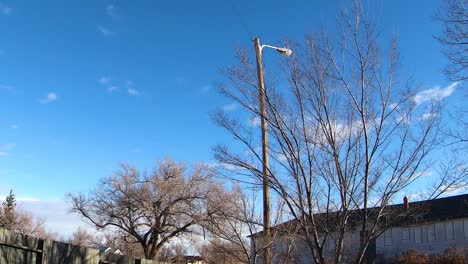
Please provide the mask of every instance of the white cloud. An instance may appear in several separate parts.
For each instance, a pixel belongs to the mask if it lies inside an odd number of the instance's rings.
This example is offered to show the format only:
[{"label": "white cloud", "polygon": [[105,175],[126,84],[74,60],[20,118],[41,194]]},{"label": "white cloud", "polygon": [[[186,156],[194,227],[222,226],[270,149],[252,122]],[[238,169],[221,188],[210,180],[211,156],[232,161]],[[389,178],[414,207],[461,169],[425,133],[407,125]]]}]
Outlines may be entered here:
[{"label": "white cloud", "polygon": [[134,148],[130,151],[133,153],[141,153],[142,151],[142,149],[140,148]]},{"label": "white cloud", "polygon": [[0,148],[7,151],[10,151],[16,147],[16,144],[14,143],[6,143],[8,144],[5,144]]},{"label": "white cloud", "polygon": [[104,85],[109,83],[111,79],[111,77],[107,76],[104,76],[100,77],[98,81],[99,81],[100,84]]},{"label": "white cloud", "polygon": [[106,13],[109,17],[116,18],[118,17],[117,11],[115,6],[111,4],[112,5],[108,5],[105,9]]},{"label": "white cloud", "polygon": [[7,92],[12,92],[14,89],[15,88],[9,85],[0,84],[0,90],[9,91]]},{"label": "white cloud", "polygon": [[399,108],[398,103],[391,103],[389,106],[390,110],[398,109]]},{"label": "white cloud", "polygon": [[128,88],[127,91],[129,95],[136,96],[140,94],[141,93],[137,90],[132,88]]},{"label": "white cloud", "polygon": [[238,107],[238,105],[234,103],[230,104],[224,105],[222,109],[225,111],[232,111],[237,109]]},{"label": "white cloud", "polygon": [[[40,200],[40,199],[32,197],[15,197],[16,200],[20,202],[39,202]],[[2,198],[4,199],[7,197]]]},{"label": "white cloud", "polygon": [[279,162],[283,162],[283,163],[288,161],[287,157],[283,154],[281,153],[276,156],[276,157]]},{"label": "white cloud", "polygon": [[70,237],[75,230],[80,226],[86,226],[86,224],[77,214],[69,213],[69,207],[65,201],[61,200],[44,200],[33,198],[23,198],[21,202],[19,203],[20,207],[32,213],[34,216],[46,219],[46,225],[50,231],[56,232],[61,236],[66,237]]},{"label": "white cloud", "polygon": [[54,101],[58,100],[58,98],[57,94],[53,92],[49,92],[46,96],[46,97],[39,99],[39,102],[45,104],[50,103]]},{"label": "white cloud", "polygon": [[428,112],[424,113],[421,117],[421,120],[433,119],[433,118],[437,117],[438,113],[436,112]]},{"label": "white cloud", "polygon": [[427,101],[435,100],[439,101],[449,96],[454,92],[456,88],[460,83],[461,82],[455,82],[450,85],[444,88],[438,87],[433,88],[422,91],[416,94],[413,99],[416,104],[418,104],[418,105]]},{"label": "white cloud", "polygon": [[107,91],[109,92],[113,92],[118,89],[117,88],[116,86],[115,86],[111,86],[107,88]]},{"label": "white cloud", "polygon": [[115,32],[107,28],[102,26],[98,26],[97,28],[100,33],[104,36],[108,37],[113,36],[117,35],[116,34]]},{"label": "white cloud", "polygon": [[415,172],[414,176],[417,177],[431,176],[433,174],[432,171],[418,171],[420,172]]},{"label": "white cloud", "polygon": [[4,15],[8,15],[11,14],[12,9],[10,8],[12,7],[7,6],[7,5],[0,2],[0,13]]},{"label": "white cloud", "polygon": [[249,125],[255,127],[260,127],[261,123],[261,118],[258,116],[254,116],[256,117],[252,117],[249,121]]},{"label": "white cloud", "polygon": [[14,143],[6,143],[8,144],[4,144],[0,146],[0,156],[9,156],[12,149],[13,150],[16,146],[16,144]]}]

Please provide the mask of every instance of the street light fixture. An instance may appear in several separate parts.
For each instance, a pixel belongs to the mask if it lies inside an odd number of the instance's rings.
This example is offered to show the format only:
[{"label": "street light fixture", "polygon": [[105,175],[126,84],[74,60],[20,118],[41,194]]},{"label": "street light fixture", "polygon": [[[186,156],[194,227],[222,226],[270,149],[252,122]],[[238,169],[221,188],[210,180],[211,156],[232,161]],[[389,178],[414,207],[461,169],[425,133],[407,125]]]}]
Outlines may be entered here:
[{"label": "street light fixture", "polygon": [[269,174],[268,140],[266,113],[267,114],[265,103],[266,99],[264,77],[262,61],[262,48],[271,48],[286,56],[290,56],[293,50],[283,47],[284,48],[267,45],[260,45],[260,41],[258,37],[253,39],[255,45],[257,68],[259,91],[259,97],[261,120],[262,144],[262,160],[263,200],[263,217],[264,231],[263,229],[264,237],[264,264],[271,264],[270,233],[270,207]]},{"label": "street light fixture", "polygon": [[267,45],[261,45],[260,49],[262,50],[264,47],[271,48],[277,51],[283,55],[286,56],[286,57],[291,55],[292,54],[292,50],[288,48],[284,47],[283,48]]}]

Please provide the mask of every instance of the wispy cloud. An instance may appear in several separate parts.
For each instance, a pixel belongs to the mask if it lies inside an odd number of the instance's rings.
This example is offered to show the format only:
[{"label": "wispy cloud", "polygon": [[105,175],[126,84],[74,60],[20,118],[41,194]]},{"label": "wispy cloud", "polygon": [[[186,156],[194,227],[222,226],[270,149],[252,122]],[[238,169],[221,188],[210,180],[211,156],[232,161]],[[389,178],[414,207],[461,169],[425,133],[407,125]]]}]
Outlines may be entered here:
[{"label": "wispy cloud", "polygon": [[117,10],[115,6],[111,4],[107,6],[106,5],[105,11],[108,16],[112,18],[117,18],[118,16]]},{"label": "wispy cloud", "polygon": [[142,151],[142,149],[140,148],[135,148],[131,149],[131,152],[134,153],[141,153]]},{"label": "wispy cloud", "polygon": [[49,92],[44,98],[39,99],[39,102],[43,104],[51,103],[52,102],[58,100],[58,98],[57,94],[53,92]]},{"label": "wispy cloud", "polygon": [[112,84],[112,78],[109,76],[103,76],[99,78],[98,81],[100,84],[107,87],[107,91],[109,92],[113,92],[117,90],[118,88],[118,87]]},{"label": "wispy cloud", "polygon": [[0,3],[0,13],[4,15],[10,15],[12,11],[11,7],[10,7],[5,4],[1,2]]},{"label": "wispy cloud", "polygon": [[4,150],[9,151],[13,150],[16,146],[16,143],[6,143],[8,144],[4,144],[1,148]]},{"label": "wispy cloud", "polygon": [[237,109],[238,107],[238,105],[234,103],[230,104],[228,104],[223,106],[222,109],[225,111],[233,111]]},{"label": "wispy cloud", "polygon": [[136,96],[140,95],[140,92],[136,89],[133,87],[133,81],[129,80],[126,80],[125,85],[125,86],[127,89],[127,93],[132,96]]},{"label": "wispy cloud", "polygon": [[103,26],[98,26],[97,29],[103,36],[108,37],[115,36],[116,34],[117,33]]},{"label": "wispy cloud", "polygon": [[433,111],[429,112],[427,112],[422,115],[420,119],[422,120],[433,119],[437,117],[438,115],[438,113]]},{"label": "wispy cloud", "polygon": [[11,92],[14,90],[14,87],[9,85],[1,84],[0,85],[0,91],[3,91],[1,90]]},{"label": "wispy cloud", "polygon": [[14,124],[13,124],[9,127],[12,129],[17,129],[18,127],[18,125]]},{"label": "wispy cloud", "polygon": [[251,117],[253,118],[249,119],[249,125],[255,127],[260,127],[261,123],[261,118],[258,116],[254,116],[256,117]]},{"label": "wispy cloud", "polygon": [[119,88],[116,86],[109,86],[107,89],[108,92],[113,92],[117,90]]},{"label": "wispy cloud", "polygon": [[46,226],[55,232],[57,232],[59,235],[67,238],[71,236],[78,226],[86,226],[86,224],[77,214],[69,213],[69,205],[65,201],[61,200],[46,200],[34,198],[24,197],[20,203],[21,208],[31,212],[35,216],[46,219]]},{"label": "wispy cloud", "polygon": [[212,86],[210,85],[206,85],[202,87],[201,90],[202,93],[208,93],[212,88]]},{"label": "wispy cloud", "polygon": [[435,100],[439,101],[449,96],[454,92],[456,88],[460,83],[461,82],[455,82],[450,85],[444,88],[438,87],[433,88],[422,91],[416,94],[413,99],[415,103],[419,105],[420,104],[429,101]]},{"label": "wispy cloud", "polygon": [[423,177],[428,176],[426,177],[433,175],[432,171],[418,171],[420,172],[415,172],[415,175],[413,176],[418,177]]},{"label": "wispy cloud", "polygon": [[0,146],[0,156],[9,156],[12,149],[13,150],[16,146],[16,144],[14,143],[6,143],[8,144],[4,144]]},{"label": "wispy cloud", "polygon": [[140,92],[137,90],[133,88],[128,88],[127,91],[129,95],[134,96],[140,95]]},{"label": "wispy cloud", "polygon": [[111,79],[111,77],[107,76],[104,76],[100,77],[98,81],[99,81],[100,84],[104,85],[109,83]]}]

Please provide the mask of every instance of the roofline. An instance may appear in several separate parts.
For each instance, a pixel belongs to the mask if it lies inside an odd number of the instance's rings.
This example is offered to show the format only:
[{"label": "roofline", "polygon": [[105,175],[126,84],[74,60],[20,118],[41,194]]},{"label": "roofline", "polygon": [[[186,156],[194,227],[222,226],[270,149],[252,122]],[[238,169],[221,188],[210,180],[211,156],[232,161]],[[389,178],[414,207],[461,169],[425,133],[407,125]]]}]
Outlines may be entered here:
[{"label": "roofline", "polygon": [[[434,199],[417,201],[411,202],[410,200],[409,204],[414,206],[416,205],[427,204],[431,202],[445,200],[452,200],[450,199],[457,200],[464,197],[468,198],[468,193],[464,193],[466,194],[461,194],[457,195],[438,198]],[[393,204],[384,206],[390,208],[395,208],[399,207],[404,206],[404,203],[400,203],[398,204]],[[283,225],[296,220],[296,218],[294,218],[284,222],[271,227],[273,229],[276,227]],[[263,233],[263,230],[247,236],[248,238],[253,237]],[[369,210],[379,209],[381,207],[379,206],[377,207],[366,208]],[[361,210],[364,208],[358,208],[360,209],[355,209],[349,211],[351,212]],[[452,219],[456,219],[461,218],[461,217],[454,216]],[[313,215],[320,215],[325,213],[326,212],[322,213],[317,213]],[[328,212],[331,213],[337,213],[341,211],[334,211],[332,212]]]}]

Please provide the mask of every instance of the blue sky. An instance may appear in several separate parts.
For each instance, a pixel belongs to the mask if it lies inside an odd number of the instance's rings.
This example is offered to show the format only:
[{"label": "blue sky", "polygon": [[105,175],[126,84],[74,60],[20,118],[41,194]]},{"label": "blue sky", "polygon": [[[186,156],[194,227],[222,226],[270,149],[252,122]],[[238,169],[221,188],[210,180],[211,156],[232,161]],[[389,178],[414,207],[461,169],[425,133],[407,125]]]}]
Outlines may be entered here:
[{"label": "blue sky", "polygon": [[[235,62],[234,48],[240,46],[252,51],[250,37],[259,35],[264,43],[276,44],[287,38],[298,42],[306,34],[334,24],[339,10],[346,5],[347,1],[245,1],[179,1],[60,1],[12,1],[0,0],[0,138],[0,197],[12,189],[28,208],[50,218],[56,212],[44,212],[47,203],[61,204],[60,214],[65,215],[66,208],[61,201],[67,192],[85,191],[96,185],[99,178],[110,175],[117,167],[119,162],[128,162],[141,168],[151,169],[157,160],[170,155],[174,160],[212,162],[211,147],[219,143],[230,144],[233,139],[210,120],[209,115],[219,107],[236,112],[236,108],[215,92],[215,83],[224,80],[220,70]],[[433,19],[440,1],[399,1],[370,1],[364,5],[369,15],[379,22],[383,36],[398,35],[402,62],[402,71],[424,90],[451,85],[441,72],[446,61],[434,36],[440,31],[440,25]],[[51,226],[65,235],[71,231],[56,223]],[[462,92],[454,91],[450,97],[460,97]]]}]

